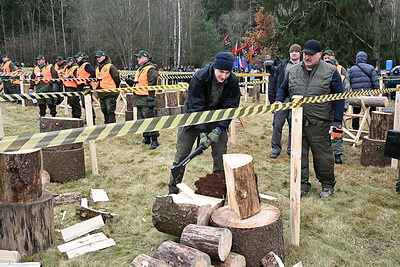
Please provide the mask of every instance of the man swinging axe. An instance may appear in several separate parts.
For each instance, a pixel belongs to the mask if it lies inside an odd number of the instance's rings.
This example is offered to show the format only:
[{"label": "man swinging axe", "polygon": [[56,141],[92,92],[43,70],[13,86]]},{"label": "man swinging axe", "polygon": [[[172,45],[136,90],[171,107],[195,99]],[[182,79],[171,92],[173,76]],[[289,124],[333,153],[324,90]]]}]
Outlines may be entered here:
[{"label": "man swinging axe", "polygon": [[[232,72],[234,61],[233,54],[226,52],[220,52],[215,57],[214,63],[206,66],[195,73],[190,82],[188,92],[188,96],[185,103],[185,113],[199,112],[213,110],[231,108],[238,108],[241,95],[237,77]],[[210,123],[206,123],[179,128],[178,133],[176,147],[176,152],[171,173],[169,187],[169,193],[171,194],[180,192],[176,185],[182,181],[186,163],[188,163],[187,158],[191,159],[199,154],[205,149],[211,146],[212,150],[213,164],[213,173],[220,174],[224,174],[223,162],[222,155],[227,153],[227,142],[228,140],[227,129],[231,121],[231,119]],[[194,143],[198,138],[198,148],[190,155]]]}]

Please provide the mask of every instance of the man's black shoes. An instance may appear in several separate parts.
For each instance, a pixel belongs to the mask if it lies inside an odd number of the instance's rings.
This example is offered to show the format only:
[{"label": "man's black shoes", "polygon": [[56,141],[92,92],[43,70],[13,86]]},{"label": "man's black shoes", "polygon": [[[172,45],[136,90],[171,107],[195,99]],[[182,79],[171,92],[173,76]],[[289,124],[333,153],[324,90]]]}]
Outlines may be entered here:
[{"label": "man's black shoes", "polygon": [[322,198],[326,198],[332,196],[332,195],[334,191],[334,189],[332,188],[322,188],[322,192],[320,193],[320,197]]}]

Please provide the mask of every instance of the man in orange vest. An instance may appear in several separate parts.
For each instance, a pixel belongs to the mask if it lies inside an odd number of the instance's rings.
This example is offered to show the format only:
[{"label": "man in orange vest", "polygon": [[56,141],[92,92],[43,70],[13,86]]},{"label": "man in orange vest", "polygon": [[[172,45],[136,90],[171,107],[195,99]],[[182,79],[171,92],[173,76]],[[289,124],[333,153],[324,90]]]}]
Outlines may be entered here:
[{"label": "man in orange vest", "polygon": [[[9,73],[14,71],[18,69],[13,62],[12,62],[7,54],[3,54],[1,57],[2,59],[2,63],[0,66],[0,72],[3,73]],[[8,80],[6,80],[11,78],[11,76],[6,74],[4,75],[2,75],[2,79],[6,79],[3,82],[4,93],[7,94],[11,94],[15,93],[12,88],[11,82]]]},{"label": "man in orange vest", "polygon": [[[46,58],[42,55],[38,55],[35,59],[37,63],[35,67],[31,76],[32,82],[31,80],[30,85],[29,92],[31,93],[35,91],[38,93],[42,93],[57,92],[58,90],[58,85],[56,81],[51,81],[51,79],[58,79],[58,75],[57,72],[52,65],[46,63]],[[46,116],[46,105],[50,110],[50,114],[54,117],[57,115],[56,106],[54,103],[54,99],[50,98],[43,99],[38,99],[37,101],[39,108],[39,113],[40,117]]]},{"label": "man in orange vest", "polygon": [[[76,78],[77,76],[77,72],[78,66],[75,62],[74,58],[72,57],[67,57],[65,61],[66,65],[64,72],[63,78],[67,79],[70,78]],[[68,104],[71,106],[72,110],[72,118],[80,118],[81,116],[81,112],[80,97],[78,96],[70,96],[72,97],[68,97]],[[64,80],[63,83],[65,87],[66,92],[78,92],[78,88],[77,81],[75,80]]]},{"label": "man in orange vest", "polygon": [[[75,58],[78,65],[78,68],[76,74],[78,79],[79,78],[95,78],[96,76],[95,72],[95,68],[93,67],[88,59],[88,56],[83,52],[79,52],[73,57]],[[84,80],[77,80],[77,91],[84,91],[84,87],[92,87],[92,81]],[[94,109],[95,108],[92,108],[93,120],[94,123],[96,117]],[[81,113],[78,113],[78,105],[76,110],[77,112],[77,116],[81,117]],[[81,99],[83,104],[81,105],[85,108],[83,96]],[[79,101],[74,104],[79,105],[79,111],[81,111],[80,107],[80,103]]]},{"label": "man in orange vest", "polygon": [[[96,69],[96,78],[101,78],[97,83],[97,89],[113,89],[118,88],[120,84],[120,80],[119,73],[117,69],[111,62],[110,58],[102,51],[98,51],[95,56],[99,65]],[[119,94],[118,92],[99,92],[98,96],[99,95],[101,110],[104,116],[104,124],[112,123],[116,123],[115,113],[116,105],[116,101]]]},{"label": "man in orange vest", "polygon": [[[141,50],[135,55],[140,66],[136,72],[135,76],[134,85],[135,87],[152,86],[156,85],[158,76],[157,67],[154,63],[151,62],[151,57],[149,53],[145,50]],[[137,115],[138,119],[142,119],[151,118],[155,117],[154,107],[154,103],[155,91],[136,91],[133,95],[133,104],[137,109]],[[159,133],[158,131],[144,132],[143,135],[144,139],[140,143],[146,144],[150,144],[149,150],[156,149],[159,145],[158,141]]]}]

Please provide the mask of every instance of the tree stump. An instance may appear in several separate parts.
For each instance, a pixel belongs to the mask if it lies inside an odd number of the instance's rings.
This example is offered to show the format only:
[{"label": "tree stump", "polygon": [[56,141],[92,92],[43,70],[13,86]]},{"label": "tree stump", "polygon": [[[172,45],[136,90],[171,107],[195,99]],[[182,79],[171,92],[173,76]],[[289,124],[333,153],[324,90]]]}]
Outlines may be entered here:
[{"label": "tree stump", "polygon": [[175,107],[179,106],[178,94],[177,91],[167,91],[165,92],[166,98],[166,103],[167,107]]},{"label": "tree stump", "polygon": [[181,106],[177,106],[175,107],[171,107],[167,108],[169,109],[169,115],[176,115],[181,114]]},{"label": "tree stump", "polygon": [[33,255],[48,248],[53,242],[55,238],[54,231],[53,193],[44,190],[42,195],[39,199],[25,203],[8,203],[0,202],[0,249],[7,250],[17,250],[23,255]]},{"label": "tree stump", "polygon": [[239,254],[232,252],[230,252],[226,260],[224,261],[212,260],[212,265],[216,267],[246,267],[246,261],[245,257]]},{"label": "tree stump", "polygon": [[[84,122],[82,119],[63,117],[41,117],[40,120],[40,133],[47,132],[64,130],[68,129],[84,127]],[[83,147],[83,143],[81,142],[79,143],[69,144],[52,147],[43,148],[44,153],[49,150],[68,150],[77,149]]]},{"label": "tree stump", "polygon": [[180,89],[179,92],[179,105],[184,105],[187,97],[188,95],[188,91],[185,89]]},{"label": "tree stump", "polygon": [[134,119],[133,104],[133,93],[126,93],[126,106],[125,117],[125,121],[130,121]]},{"label": "tree stump", "polygon": [[164,108],[166,107],[165,98],[165,93],[157,93],[155,96],[155,108]]},{"label": "tree stump", "polygon": [[394,114],[392,113],[387,113],[383,112],[373,111],[371,115],[371,121],[369,133],[369,138],[372,139],[382,140],[386,140],[387,135],[387,131],[393,129],[394,121]]},{"label": "tree stump", "polygon": [[362,140],[361,161],[361,165],[366,166],[373,166],[384,167],[390,165],[391,161],[391,159],[387,157],[384,156],[385,146],[386,140],[381,140],[371,139],[368,137],[364,137],[363,142]]},{"label": "tree stump", "polygon": [[42,195],[42,183],[41,179],[42,163],[42,157],[40,149],[32,149],[23,151],[0,153],[0,202],[19,203],[23,203],[33,201],[40,198]]},{"label": "tree stump", "polygon": [[169,116],[170,113],[168,108],[155,108],[155,116],[158,117],[165,116]]},{"label": "tree stump", "polygon": [[199,250],[208,254],[211,258],[216,259],[221,261],[225,261],[229,254],[231,249],[232,243],[232,235],[230,231],[225,228],[221,228],[206,226],[202,226],[190,224],[185,227],[181,235],[180,242],[182,244]]},{"label": "tree stump", "polygon": [[224,201],[223,199],[217,199],[203,196],[202,198],[197,199],[193,199],[182,193],[164,196],[157,196],[152,208],[152,220],[153,224],[158,231],[176,236],[180,236],[184,228],[189,224],[204,225],[209,225],[209,219],[212,212],[217,208],[222,206]]},{"label": "tree stump", "polygon": [[211,260],[209,256],[205,253],[193,248],[171,241],[166,241],[160,245],[155,252],[153,257],[157,259],[163,260],[172,266],[181,267],[207,267],[211,266]]},{"label": "tree stump", "polygon": [[229,208],[233,209],[238,214],[241,219],[247,218],[259,212],[260,210],[260,202],[256,176],[254,172],[252,161],[253,160],[252,156],[244,154],[224,154],[223,157],[226,183],[227,189]]},{"label": "tree stump", "polygon": [[140,254],[131,262],[130,267],[169,267],[170,265],[165,262],[165,261],[153,258],[145,254]]},{"label": "tree stump", "polygon": [[212,174],[208,174],[204,177],[200,177],[195,183],[196,189],[195,193],[197,194],[218,198],[226,198],[226,193],[227,193],[225,180],[225,176],[223,175],[211,173]]},{"label": "tree stump", "polygon": [[261,259],[271,251],[277,254],[282,260],[284,255],[284,249],[283,228],[281,211],[277,208],[268,204],[262,203],[260,212],[242,221],[235,211],[226,206],[218,209],[212,213],[210,220],[212,226],[227,228],[232,232],[233,242],[232,247],[232,251],[244,256],[246,260],[247,267],[260,266],[261,262]]}]

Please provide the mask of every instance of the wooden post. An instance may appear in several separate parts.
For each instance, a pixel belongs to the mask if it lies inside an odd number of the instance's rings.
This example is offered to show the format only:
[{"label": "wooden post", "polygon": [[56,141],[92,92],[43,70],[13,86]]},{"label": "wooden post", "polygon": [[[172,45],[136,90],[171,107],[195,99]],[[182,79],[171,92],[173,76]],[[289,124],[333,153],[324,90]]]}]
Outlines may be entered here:
[{"label": "wooden post", "polygon": [[[24,76],[20,76],[20,93],[23,94],[24,92]],[[26,105],[24,100],[22,100],[21,103],[22,107],[25,107]]]},{"label": "wooden post", "polygon": [[[400,91],[397,91],[396,93],[395,102],[395,106],[394,121],[394,125],[393,129],[396,130],[400,130]],[[392,159],[391,162],[391,167],[395,169],[399,168],[398,167],[398,160],[396,159]],[[396,87],[399,88],[399,86]]]},{"label": "wooden post", "polygon": [[[95,141],[93,140],[88,141],[88,142],[90,157],[91,164],[92,174],[95,175],[99,174],[98,169],[98,164],[97,159]],[[92,99],[91,94],[86,94],[85,97],[85,110],[87,126],[92,126],[94,125],[93,121],[92,106]]]},{"label": "wooden post", "polygon": [[[291,166],[290,189],[290,242],[292,245],[299,246],[300,238],[300,198],[301,176],[301,167],[302,135],[302,128],[303,112],[303,108],[300,106],[292,109],[292,121],[291,144]],[[292,101],[297,102],[301,100],[303,96],[294,96]]]},{"label": "wooden post", "polygon": [[236,123],[237,119],[235,118],[233,119],[232,120],[230,124],[230,143],[235,144],[237,143],[236,132]]},{"label": "wooden post", "polygon": [[268,98],[269,82],[269,76],[266,76],[267,83],[265,83],[265,104],[268,105],[269,101],[268,103]]},{"label": "wooden post", "polygon": [[1,106],[0,108],[0,139],[1,139],[5,136],[4,129],[3,117],[2,115]]},{"label": "wooden post", "polygon": [[[244,102],[247,102],[248,92],[247,91],[248,87],[247,89],[247,83],[244,87],[245,94],[244,97]],[[246,84],[247,80],[247,77],[244,77],[244,81]]]}]

